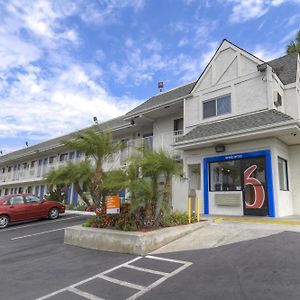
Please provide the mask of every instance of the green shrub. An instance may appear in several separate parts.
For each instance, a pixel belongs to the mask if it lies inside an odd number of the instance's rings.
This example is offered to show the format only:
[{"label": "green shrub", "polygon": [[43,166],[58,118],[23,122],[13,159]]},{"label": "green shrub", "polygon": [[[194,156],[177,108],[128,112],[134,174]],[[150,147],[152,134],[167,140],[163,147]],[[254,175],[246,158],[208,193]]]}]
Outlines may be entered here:
[{"label": "green shrub", "polygon": [[168,227],[180,225],[185,225],[189,223],[188,216],[188,214],[187,213],[173,212],[167,215],[164,215],[161,221],[160,226],[164,227]]}]

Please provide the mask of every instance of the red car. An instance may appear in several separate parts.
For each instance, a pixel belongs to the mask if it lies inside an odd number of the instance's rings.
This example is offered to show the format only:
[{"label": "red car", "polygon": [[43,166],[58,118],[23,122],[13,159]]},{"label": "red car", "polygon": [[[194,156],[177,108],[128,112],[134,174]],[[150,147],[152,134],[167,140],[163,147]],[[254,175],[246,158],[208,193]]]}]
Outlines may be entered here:
[{"label": "red car", "polygon": [[9,223],[36,219],[47,218],[53,220],[58,218],[60,213],[65,213],[65,206],[59,202],[53,201],[44,200],[34,195],[30,194],[14,194],[0,197],[0,229],[7,227]]}]

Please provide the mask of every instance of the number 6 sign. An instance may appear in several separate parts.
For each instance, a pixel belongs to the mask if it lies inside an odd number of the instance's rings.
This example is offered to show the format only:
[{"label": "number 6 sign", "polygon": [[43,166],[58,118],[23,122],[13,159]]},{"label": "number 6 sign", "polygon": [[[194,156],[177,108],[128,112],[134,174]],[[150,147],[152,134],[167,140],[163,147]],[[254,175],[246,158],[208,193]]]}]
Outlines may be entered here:
[{"label": "number 6 sign", "polygon": [[257,178],[251,177],[251,176],[257,168],[257,165],[252,165],[244,171],[244,184],[245,186],[249,185],[253,187],[255,194],[254,202],[252,204],[245,200],[246,208],[260,208],[263,206],[265,199],[265,192],[264,188],[262,184]]}]

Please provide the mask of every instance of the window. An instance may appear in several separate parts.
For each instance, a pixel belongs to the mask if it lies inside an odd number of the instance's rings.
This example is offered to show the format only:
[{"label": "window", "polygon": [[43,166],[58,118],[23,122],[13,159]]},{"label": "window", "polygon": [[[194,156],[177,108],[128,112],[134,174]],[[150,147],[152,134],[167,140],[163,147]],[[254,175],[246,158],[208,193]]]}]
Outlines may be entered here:
[{"label": "window", "polygon": [[289,190],[288,181],[288,169],[287,162],[286,160],[279,157],[278,158],[278,164],[279,178],[279,182],[280,190],[287,191]]},{"label": "window", "polygon": [[204,119],[207,118],[221,115],[226,114],[231,112],[231,99],[230,95],[228,95],[226,96],[220,97],[213,100],[210,100],[203,103],[203,117]]},{"label": "window", "polygon": [[63,162],[67,160],[68,154],[69,153],[63,153],[65,154],[61,154],[60,157],[60,162]]},{"label": "window", "polygon": [[36,161],[31,161],[30,167],[32,168],[36,167],[35,166]]},{"label": "window", "polygon": [[48,158],[44,158],[43,163],[45,165],[49,164],[48,163]]},{"label": "window", "polygon": [[41,202],[40,198],[33,196],[26,196],[25,199],[26,197],[26,202],[29,203],[40,203]]},{"label": "window", "polygon": [[240,191],[242,187],[241,170],[241,165],[239,160],[234,160],[230,161],[222,161],[218,162],[210,163],[210,191]]},{"label": "window", "polygon": [[70,152],[69,155],[69,159],[72,160],[73,160],[75,156],[75,152]]},{"label": "window", "polygon": [[24,204],[24,198],[21,196],[17,196],[13,197],[10,199],[8,204],[15,205]]},{"label": "window", "polygon": [[42,159],[39,159],[38,164],[38,166],[41,166],[42,164]]},{"label": "window", "polygon": [[11,166],[8,167],[8,172],[11,172]]},{"label": "window", "polygon": [[50,158],[49,156],[49,164],[55,163],[54,162],[55,156],[51,156]]},{"label": "window", "polygon": [[181,131],[182,133],[183,127],[183,118],[179,118],[181,119],[175,119],[174,122],[174,132],[176,132]]}]

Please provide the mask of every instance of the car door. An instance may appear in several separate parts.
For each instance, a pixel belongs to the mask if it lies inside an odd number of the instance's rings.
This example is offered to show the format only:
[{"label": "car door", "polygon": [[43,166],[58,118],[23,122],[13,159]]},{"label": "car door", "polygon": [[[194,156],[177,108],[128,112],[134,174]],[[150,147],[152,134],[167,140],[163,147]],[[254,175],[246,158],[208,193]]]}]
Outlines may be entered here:
[{"label": "car door", "polygon": [[37,218],[41,218],[47,215],[47,210],[41,199],[35,196],[31,195],[26,195],[25,198],[27,205],[30,207],[29,212],[30,218],[34,219]]},{"label": "car door", "polygon": [[22,221],[30,218],[29,215],[29,208],[26,204],[24,200],[24,197],[20,195],[16,195],[18,196],[14,196],[7,202],[9,214],[11,221],[15,222],[16,221]]}]

